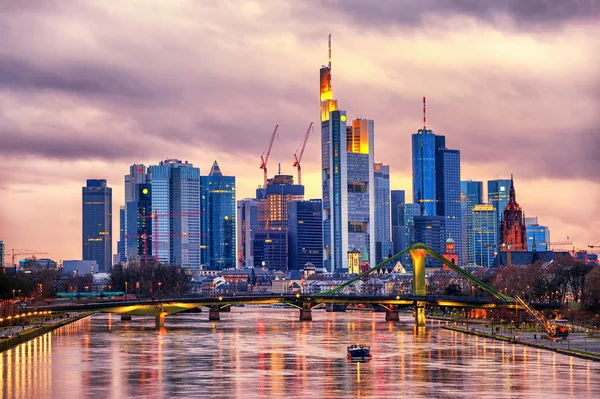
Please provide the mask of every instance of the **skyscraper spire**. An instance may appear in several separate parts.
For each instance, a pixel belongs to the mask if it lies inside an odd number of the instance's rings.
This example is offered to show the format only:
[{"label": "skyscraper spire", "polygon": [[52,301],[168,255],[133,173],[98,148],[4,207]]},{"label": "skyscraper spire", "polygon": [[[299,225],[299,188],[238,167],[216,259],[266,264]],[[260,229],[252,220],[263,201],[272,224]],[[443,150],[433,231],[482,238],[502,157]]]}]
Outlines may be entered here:
[{"label": "skyscraper spire", "polygon": [[332,62],[331,53],[331,34],[328,35],[328,61],[327,65],[322,66],[320,70],[320,91],[321,113],[321,121],[325,121],[329,120],[329,112],[337,110],[337,101],[333,99],[331,80],[331,66]]}]

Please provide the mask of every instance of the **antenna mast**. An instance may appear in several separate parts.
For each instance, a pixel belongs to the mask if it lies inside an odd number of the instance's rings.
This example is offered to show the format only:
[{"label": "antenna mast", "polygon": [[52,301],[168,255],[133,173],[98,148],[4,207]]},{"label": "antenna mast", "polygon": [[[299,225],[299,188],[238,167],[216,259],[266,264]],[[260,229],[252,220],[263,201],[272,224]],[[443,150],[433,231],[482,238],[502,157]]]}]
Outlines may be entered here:
[{"label": "antenna mast", "polygon": [[328,37],[328,88],[331,92],[331,34],[329,34]]},{"label": "antenna mast", "polygon": [[423,130],[426,130],[426,98],[424,95],[423,100],[423,119],[424,125]]}]

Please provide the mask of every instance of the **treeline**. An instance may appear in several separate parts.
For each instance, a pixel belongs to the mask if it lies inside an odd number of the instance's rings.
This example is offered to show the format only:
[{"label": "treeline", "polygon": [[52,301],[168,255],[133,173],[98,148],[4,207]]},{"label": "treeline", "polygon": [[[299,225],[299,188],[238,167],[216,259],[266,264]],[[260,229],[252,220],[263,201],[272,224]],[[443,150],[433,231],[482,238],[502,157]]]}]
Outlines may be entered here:
[{"label": "treeline", "polygon": [[110,283],[112,291],[121,291],[143,297],[151,297],[158,298],[159,293],[161,297],[178,296],[185,294],[191,288],[191,274],[181,267],[176,265],[165,265],[158,263],[152,263],[142,267],[130,267],[126,268],[121,265],[114,265],[110,277]]}]

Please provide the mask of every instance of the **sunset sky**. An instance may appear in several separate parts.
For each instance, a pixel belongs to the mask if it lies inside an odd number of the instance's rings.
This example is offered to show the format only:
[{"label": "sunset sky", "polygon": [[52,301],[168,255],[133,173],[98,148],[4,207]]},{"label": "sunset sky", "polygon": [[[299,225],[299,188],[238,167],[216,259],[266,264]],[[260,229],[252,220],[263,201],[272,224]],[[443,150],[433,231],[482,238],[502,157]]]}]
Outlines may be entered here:
[{"label": "sunset sky", "polygon": [[[9,248],[24,248],[46,252],[55,260],[81,259],[81,189],[87,178],[105,178],[113,189],[113,248],[118,240],[118,211],[123,202],[123,177],[132,163],[156,164],[167,157],[188,160],[206,175],[216,159],[224,174],[236,176],[238,199],[251,197],[263,178],[258,161],[276,123],[281,134],[274,144],[268,168],[272,176],[281,162],[282,173],[294,174],[292,157],[311,121],[319,122],[319,68],[327,62],[327,34],[333,34],[332,88],[341,108],[350,116],[375,120],[375,160],[390,164],[392,189],[404,189],[412,199],[410,135],[422,126],[422,97],[427,95],[428,127],[445,136],[448,147],[461,150],[461,179],[484,180],[514,176],[517,198],[527,216],[538,216],[540,224],[550,226],[552,242],[569,239],[580,249],[600,239],[600,0],[508,0],[300,0],[226,1],[173,0],[103,1],[37,0],[0,3],[0,240]],[[320,198],[320,132],[317,128],[307,144],[302,167],[307,198]]]}]

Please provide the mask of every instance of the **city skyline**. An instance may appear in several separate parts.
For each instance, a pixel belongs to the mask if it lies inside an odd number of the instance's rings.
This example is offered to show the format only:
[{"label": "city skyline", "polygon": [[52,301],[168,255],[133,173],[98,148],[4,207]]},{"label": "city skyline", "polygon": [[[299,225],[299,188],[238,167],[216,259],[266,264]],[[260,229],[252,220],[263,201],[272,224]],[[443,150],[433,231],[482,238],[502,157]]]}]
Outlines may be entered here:
[{"label": "city skyline", "polygon": [[[600,147],[596,110],[600,101],[597,66],[598,13],[583,4],[563,14],[549,4],[548,13],[529,13],[517,6],[481,6],[469,11],[451,2],[432,1],[427,11],[412,3],[390,2],[388,7],[412,18],[392,20],[378,8],[365,8],[363,2],[349,1],[346,8],[335,2],[282,2],[266,11],[258,3],[245,3],[242,7],[186,5],[136,9],[130,3],[113,5],[114,14],[82,3],[68,7],[51,2],[27,9],[12,6],[0,18],[0,32],[15,39],[0,52],[0,102],[7,111],[0,118],[0,158],[7,167],[0,168],[0,238],[7,247],[47,252],[55,260],[79,258],[81,233],[80,189],[86,179],[106,179],[113,192],[113,254],[119,234],[116,216],[123,197],[122,177],[133,163],[149,165],[167,158],[189,159],[206,175],[214,158],[237,180],[237,201],[250,196],[263,179],[258,160],[274,124],[281,125],[269,164],[270,178],[280,162],[283,174],[295,174],[291,157],[303,135],[306,124],[319,118],[315,88],[316,71],[327,55],[327,33],[332,33],[333,82],[337,96],[350,119],[364,117],[376,121],[375,159],[391,166],[390,189],[402,189],[412,199],[410,137],[421,124],[421,96],[428,96],[428,127],[452,139],[452,148],[461,150],[461,180],[484,181],[507,178],[514,173],[521,207],[527,215],[535,215],[551,228],[554,242],[569,238],[580,249],[600,239],[599,159],[593,151]],[[307,198],[321,198],[320,144],[318,134],[310,136],[302,166]],[[38,48],[36,38],[43,36],[57,45],[51,50]],[[217,41],[201,41],[204,32],[216,33]],[[362,17],[367,23],[359,29],[350,23]],[[75,20],[90,21],[86,27],[66,23]],[[139,36],[124,32],[132,25],[138,28]],[[37,28],[27,36],[22,29],[33,24]],[[422,31],[426,19],[436,22]],[[117,25],[109,31],[106,19]],[[280,16],[295,15],[282,22]],[[219,26],[237,26],[234,31]]]}]

